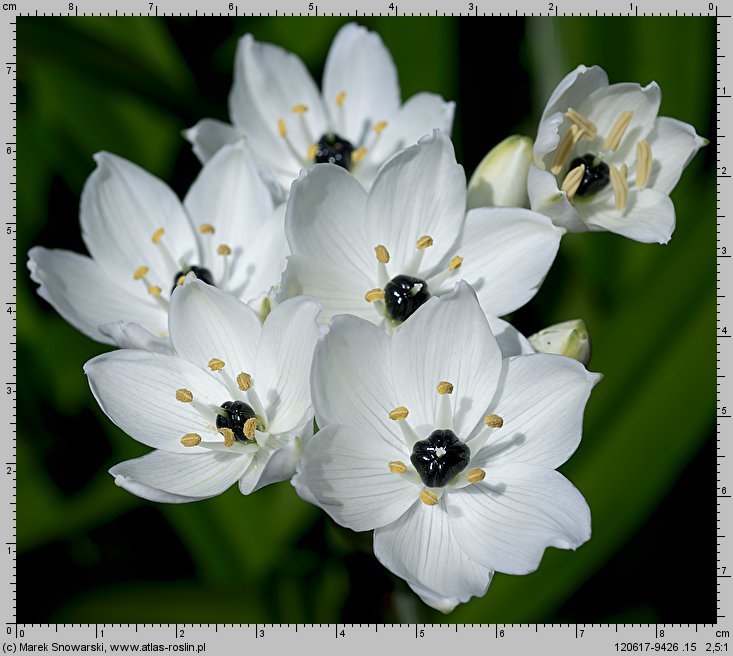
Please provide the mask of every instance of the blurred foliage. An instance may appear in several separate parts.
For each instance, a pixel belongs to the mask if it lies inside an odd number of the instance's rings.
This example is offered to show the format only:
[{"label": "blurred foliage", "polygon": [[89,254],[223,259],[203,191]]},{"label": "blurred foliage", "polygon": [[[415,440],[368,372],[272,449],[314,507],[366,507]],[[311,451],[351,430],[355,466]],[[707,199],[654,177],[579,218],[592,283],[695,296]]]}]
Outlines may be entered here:
[{"label": "blurred foliage", "polygon": [[[300,501],[286,482],[243,498],[235,488],[213,500],[180,507],[148,504],[115,487],[106,470],[113,464],[147,451],[115,428],[96,407],[82,372],[83,362],[106,349],[77,333],[36,296],[22,256],[34,244],[84,251],[78,228],[78,200],[96,150],[109,150],[137,162],[184,193],[200,167],[179,132],[205,116],[225,119],[236,39],[246,32],[293,50],[319,77],[330,41],[344,19],[254,19],[19,18],[18,23],[18,362],[18,620],[26,622],[391,622],[714,621],[714,515],[714,483],[706,464],[682,475],[714,431],[715,276],[714,145],[695,158],[674,193],[679,228],[669,246],[643,245],[606,233],[565,236],[557,261],[538,296],[512,319],[527,333],[561,320],[583,317],[595,344],[591,368],[606,375],[588,403],[583,444],[563,470],[587,498],[593,513],[594,538],[575,553],[549,549],[538,572],[524,577],[496,576],[487,595],[463,605],[447,618],[430,610],[373,559],[369,534],[355,534],[335,526],[320,511]],[[487,150],[511,131],[532,135],[546,98],[560,77],[579,63],[602,65],[612,81],[659,81],[664,94],[661,113],[692,123],[699,133],[714,139],[714,20],[698,18],[481,20],[365,18],[362,22],[379,32],[396,60],[404,98],[424,89],[457,100],[456,151],[469,173]],[[617,592],[615,608],[596,601],[609,591],[602,578],[612,562],[640,586],[657,568],[680,598],[665,612],[629,585]],[[696,565],[693,582],[679,583],[678,539]],[[662,549],[650,549],[647,521],[657,528]],[[675,500],[674,512],[659,510],[666,495]],[[683,590],[709,591],[709,601]],[[691,536],[689,526],[708,530]]]}]

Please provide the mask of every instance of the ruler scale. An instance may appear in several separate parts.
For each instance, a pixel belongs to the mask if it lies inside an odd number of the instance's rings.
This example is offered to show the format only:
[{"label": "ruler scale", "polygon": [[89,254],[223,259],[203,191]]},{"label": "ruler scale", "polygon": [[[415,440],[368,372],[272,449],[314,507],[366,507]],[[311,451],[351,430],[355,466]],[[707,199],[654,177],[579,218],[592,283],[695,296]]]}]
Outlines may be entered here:
[{"label": "ruler scale", "polygon": [[[733,367],[733,229],[729,226],[733,212],[733,24],[731,7],[721,2],[606,1],[597,3],[574,0],[476,0],[459,4],[445,0],[382,0],[361,4],[356,0],[326,1],[278,0],[275,7],[269,0],[197,2],[193,0],[136,0],[117,7],[103,6],[93,0],[65,1],[42,0],[0,4],[4,74],[2,88],[3,155],[2,159],[4,224],[2,257],[10,271],[0,281],[5,317],[2,321],[2,410],[6,432],[1,444],[4,471],[2,517],[3,550],[0,565],[6,585],[0,602],[3,652],[36,651],[76,652],[155,651],[218,654],[239,653],[254,649],[259,654],[282,654],[284,649],[319,650],[323,655],[340,653],[371,654],[376,649],[419,649],[426,654],[444,654],[452,650],[482,649],[494,654],[554,653],[573,654],[607,654],[625,652],[667,652],[726,653],[733,650],[730,629],[733,612],[733,562],[729,541],[733,533],[733,449],[730,442],[733,435]],[[21,16],[53,16],[391,16],[626,16],[703,16],[716,18],[716,134],[709,147],[716,148],[717,184],[717,420],[716,466],[717,558],[717,624],[517,624],[433,625],[411,624],[279,624],[103,624],[18,624],[16,614],[16,560],[16,273],[18,269],[16,247],[16,17]]]}]

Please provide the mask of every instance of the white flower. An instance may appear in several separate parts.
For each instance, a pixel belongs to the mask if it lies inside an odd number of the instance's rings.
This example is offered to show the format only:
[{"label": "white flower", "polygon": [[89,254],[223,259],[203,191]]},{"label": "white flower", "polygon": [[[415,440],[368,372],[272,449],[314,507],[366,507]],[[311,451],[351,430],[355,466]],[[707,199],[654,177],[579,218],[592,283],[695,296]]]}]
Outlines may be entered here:
[{"label": "white flower", "polygon": [[38,291],[69,323],[94,340],[123,347],[163,351],[169,350],[167,319],[171,293],[189,271],[251,303],[259,305],[280,277],[288,250],[283,228],[284,207],[276,210],[269,192],[244,144],[223,148],[204,168],[192,185],[182,204],[165,183],[128,161],[105,152],[94,156],[98,166],[87,181],[82,194],[80,213],[82,235],[91,257],[61,250],[34,248],[30,250],[28,266],[33,280],[41,285]]},{"label": "white flower", "polygon": [[387,327],[400,323],[429,297],[450,291],[460,277],[473,285],[486,313],[497,317],[517,309],[534,295],[554,259],[563,230],[556,228],[546,216],[522,208],[480,208],[466,212],[466,188],[463,168],[457,163],[450,140],[438,131],[392,158],[382,169],[368,194],[350,174],[336,166],[318,165],[294,181],[287,207],[285,225],[291,252],[280,288],[283,298],[303,293],[321,299],[326,321],[337,314],[349,313]]},{"label": "white flower", "polygon": [[555,324],[539,331],[528,338],[528,342],[537,352],[563,355],[577,360],[587,365],[591,356],[591,345],[588,331],[583,320],[579,319]]},{"label": "white flower", "polygon": [[536,569],[547,546],[574,549],[590,538],[590,513],[584,498],[555,468],[565,462],[580,443],[584,406],[598,377],[570,358],[543,354],[523,355],[503,360],[485,317],[470,286],[461,282],[454,293],[428,302],[391,335],[353,316],[339,316],[317,348],[313,363],[312,392],[319,432],[306,444],[293,484],[304,499],[317,503],[338,523],[356,531],[374,530],[374,552],[383,565],[405,580],[427,604],[446,612],[472,596],[484,595],[494,571],[523,575]]},{"label": "white flower", "polygon": [[416,142],[418,138],[438,127],[449,134],[453,123],[454,103],[445,101],[435,94],[418,93],[402,106],[396,68],[389,53],[378,35],[350,22],[341,28],[334,39],[325,64],[321,94],[302,61],[296,56],[275,45],[257,42],[249,33],[240,40],[235,60],[234,83],[228,100],[232,125],[205,118],[185,133],[200,159],[204,162],[225,143],[232,143],[245,137],[261,165],[287,190],[302,168],[308,168],[315,162],[335,162],[350,169],[363,185],[369,187],[381,164],[397,151]]},{"label": "white flower", "polygon": [[588,68],[581,65],[563,79],[553,92],[542,115],[534,148],[535,161],[529,172],[528,187],[531,207],[550,216],[556,223],[572,231],[608,230],[639,241],[667,243],[675,227],[674,207],[669,197],[683,170],[701,146],[708,144],[707,140],[698,136],[692,126],[671,118],[657,116],[661,99],[661,90],[654,81],[644,88],[637,84],[625,83],[609,85],[606,73],[598,66]]},{"label": "white flower", "polygon": [[320,334],[315,318],[320,308],[314,300],[303,297],[287,301],[272,311],[261,326],[257,313],[231,295],[198,281],[190,273],[186,282],[173,297],[170,312],[171,355],[133,350],[113,351],[90,360],[84,367],[94,396],[111,420],[136,440],[157,450],[140,458],[118,464],[110,470],[117,484],[135,495],[154,501],[177,503],[193,501],[218,495],[238,480],[240,491],[245,495],[267,484],[291,477],[300,452],[300,439],[313,431],[309,379],[313,350]]},{"label": "white flower", "polygon": [[532,158],[533,140],[519,135],[512,135],[495,146],[482,160],[471,177],[468,187],[467,205],[469,209],[480,207],[498,206],[515,207],[530,207],[527,191],[527,177]]}]

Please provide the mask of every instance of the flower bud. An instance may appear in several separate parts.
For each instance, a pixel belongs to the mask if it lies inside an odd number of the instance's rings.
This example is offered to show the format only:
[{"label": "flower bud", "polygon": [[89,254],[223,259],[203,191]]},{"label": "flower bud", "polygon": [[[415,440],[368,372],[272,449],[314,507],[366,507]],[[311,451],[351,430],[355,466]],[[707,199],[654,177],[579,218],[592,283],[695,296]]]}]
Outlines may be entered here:
[{"label": "flower bud", "polygon": [[560,323],[548,327],[529,337],[529,342],[537,352],[563,355],[579,361],[585,365],[589,362],[591,354],[591,347],[589,335],[583,320],[579,319]]},{"label": "flower bud", "polygon": [[476,169],[469,183],[467,205],[468,209],[492,206],[519,207],[528,208],[527,178],[530,164],[533,156],[533,142],[531,138],[513,134],[494,147],[483,159]]}]

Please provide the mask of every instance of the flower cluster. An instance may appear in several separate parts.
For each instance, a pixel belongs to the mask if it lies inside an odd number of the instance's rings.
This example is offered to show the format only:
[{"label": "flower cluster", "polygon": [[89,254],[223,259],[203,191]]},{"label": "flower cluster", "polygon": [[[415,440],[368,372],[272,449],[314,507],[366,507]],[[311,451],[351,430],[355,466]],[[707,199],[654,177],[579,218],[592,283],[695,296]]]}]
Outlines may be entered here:
[{"label": "flower cluster", "polygon": [[608,230],[641,241],[667,242],[675,226],[670,193],[693,155],[706,142],[687,124],[657,115],[661,96],[658,85],[610,84],[601,68],[580,66],[559,83],[543,112],[535,140],[512,135],[488,153],[467,183],[450,139],[455,104],[423,92],[402,103],[395,65],[378,35],[352,23],[339,30],[326,60],[321,92],[298,57],[246,34],[237,49],[230,103],[231,125],[205,118],[184,133],[204,166],[182,203],[166,184],[130,162],[102,151],[81,195],[80,221],[89,256],[37,247],[30,250],[28,266],[39,293],[75,328],[97,341],[119,348],[87,361],[84,369],[96,401],[114,423],[153,452],[110,469],[116,484],[133,494],[156,502],[181,503],[215,497],[237,482],[242,495],[279,481],[291,480],[301,498],[322,508],[338,523],[355,531],[373,531],[374,553],[384,566],[407,582],[425,603],[446,612],[487,590],[494,573],[524,574],[536,570],[546,548],[576,549],[591,537],[590,510],[581,493],[556,470],[579,446],[585,407],[599,374],[589,373],[590,339],[582,320],[562,322],[527,338],[502,318],[530,301],[546,277],[566,231]]}]

